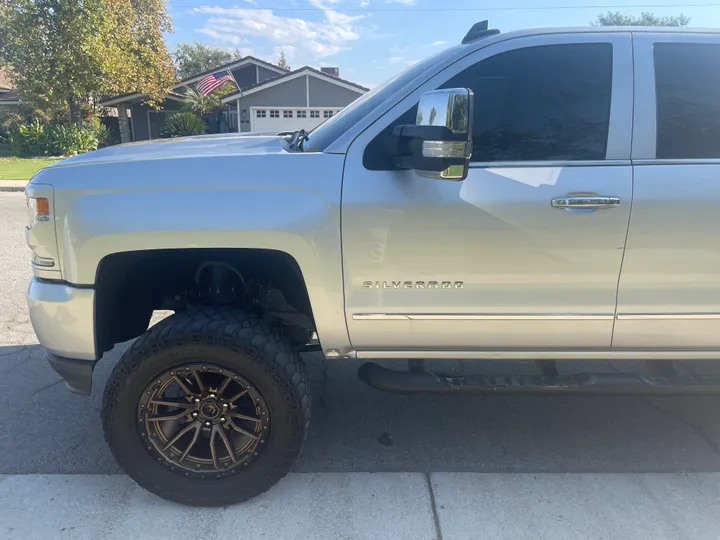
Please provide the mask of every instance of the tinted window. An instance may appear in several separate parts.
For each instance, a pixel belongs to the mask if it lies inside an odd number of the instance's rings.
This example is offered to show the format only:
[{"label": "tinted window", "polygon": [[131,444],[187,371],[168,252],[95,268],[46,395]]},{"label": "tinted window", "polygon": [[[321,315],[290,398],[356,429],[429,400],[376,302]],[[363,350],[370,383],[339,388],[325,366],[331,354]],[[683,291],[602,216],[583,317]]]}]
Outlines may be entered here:
[{"label": "tinted window", "polygon": [[657,158],[720,158],[720,45],[703,44],[657,43],[654,49],[657,103]]},{"label": "tinted window", "polygon": [[473,89],[475,98],[473,161],[599,160],[605,159],[609,126],[612,78],[612,45],[608,43],[541,46],[518,49],[493,56],[469,68],[444,84],[443,88],[461,87]]}]

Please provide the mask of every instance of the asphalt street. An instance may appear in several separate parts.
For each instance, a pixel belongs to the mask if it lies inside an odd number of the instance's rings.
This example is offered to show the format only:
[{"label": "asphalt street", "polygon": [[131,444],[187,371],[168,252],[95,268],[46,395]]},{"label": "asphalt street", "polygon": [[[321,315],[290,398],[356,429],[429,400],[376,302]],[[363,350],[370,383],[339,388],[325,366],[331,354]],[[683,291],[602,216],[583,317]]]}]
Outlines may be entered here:
[{"label": "asphalt street", "polygon": [[[720,471],[720,397],[643,398],[639,397],[407,397],[384,394],[366,387],[356,379],[357,361],[323,360],[318,354],[306,356],[313,383],[313,412],[311,432],[295,470],[301,474],[293,476],[286,489],[299,490],[302,482],[335,483],[337,476],[324,473],[402,473],[408,476],[409,493],[416,493],[415,482],[424,490],[426,482],[433,482],[435,516],[448,514],[448,530],[459,531],[444,538],[521,538],[516,533],[467,536],[468,516],[450,504],[464,488],[476,498],[463,505],[516,505],[520,513],[531,503],[529,493],[554,492],[571,501],[584,492],[591,501],[635,492],[640,497],[649,496],[647,484],[669,482],[678,493],[707,493],[710,498],[702,512],[720,516],[720,475],[702,474]],[[93,393],[89,398],[69,394],[59,376],[47,365],[28,318],[24,295],[30,275],[29,252],[24,243],[25,210],[23,193],[0,193],[0,496],[0,502],[14,500],[14,494],[43,485],[57,492],[61,477],[69,493],[82,492],[89,481],[100,490],[132,490],[127,479],[119,471],[103,441],[99,416],[101,393],[108,374],[127,344],[118,346],[100,361],[95,372]],[[534,370],[532,363],[444,362],[442,369],[478,372]],[[631,370],[633,365],[597,362],[588,367],[606,370]],[[441,536],[431,519],[426,523],[431,537]],[[357,477],[351,474],[338,477],[350,487]],[[681,369],[713,369],[717,366],[693,364]],[[537,534],[531,538],[566,538],[561,534]],[[17,475],[40,475],[17,485]],[[676,473],[667,475],[640,475],[636,477],[626,473]],[[22,512],[10,504],[7,517]],[[456,477],[449,473],[501,473],[489,475],[462,474]],[[492,501],[481,498],[488,490],[494,493]],[[282,483],[270,493],[286,493]],[[342,538],[375,537],[349,533]],[[597,533],[584,538],[614,538]],[[720,528],[704,538],[720,537]],[[538,473],[572,473],[542,476]],[[720,526],[712,519],[708,527]],[[683,505],[692,503],[687,494]],[[510,500],[516,490],[519,498]]]}]

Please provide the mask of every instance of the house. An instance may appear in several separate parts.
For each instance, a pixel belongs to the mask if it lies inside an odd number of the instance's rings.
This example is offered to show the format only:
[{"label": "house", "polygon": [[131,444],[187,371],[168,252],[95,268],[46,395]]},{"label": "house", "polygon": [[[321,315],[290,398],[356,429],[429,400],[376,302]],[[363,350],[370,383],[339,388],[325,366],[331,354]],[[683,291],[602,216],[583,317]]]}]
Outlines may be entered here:
[{"label": "house", "polygon": [[16,107],[19,106],[19,100],[18,95],[9,79],[6,71],[0,68],[0,106],[12,106]]},{"label": "house", "polygon": [[241,132],[270,132],[293,131],[299,129],[311,129],[324,121],[369,90],[361,85],[339,78],[337,68],[323,68],[319,70],[306,66],[296,70],[287,72],[238,90],[223,97],[222,102],[234,110]]},{"label": "house", "polygon": [[[122,127],[124,119],[129,111],[130,123],[130,131],[128,140],[137,141],[159,138],[168,116],[181,109],[184,94],[189,87],[193,88],[196,83],[208,75],[220,71],[229,71],[241,87],[249,86],[287,72],[285,69],[253,57],[247,56],[184,79],[176,83],[171,91],[157,109],[146,104],[147,96],[141,93],[129,93],[105,99],[100,102],[101,106],[117,109],[121,127],[121,140],[126,141],[122,134]],[[221,131],[237,131],[234,117],[227,114]]]},{"label": "house", "polygon": [[219,132],[282,131],[312,127],[327,118],[368,90],[364,87],[338,78],[337,68],[322,68],[328,70],[335,70],[335,74],[308,67],[290,71],[251,56],[247,56],[184,79],[175,84],[158,109],[154,109],[146,104],[147,96],[140,93],[131,93],[105,99],[99,103],[105,107],[117,108],[121,126],[129,110],[130,133],[126,135],[127,140],[138,141],[159,138],[168,116],[181,109],[184,93],[209,74],[224,71],[230,71],[239,87],[239,91],[224,97],[222,101],[226,106],[219,129],[211,122],[211,129]]}]

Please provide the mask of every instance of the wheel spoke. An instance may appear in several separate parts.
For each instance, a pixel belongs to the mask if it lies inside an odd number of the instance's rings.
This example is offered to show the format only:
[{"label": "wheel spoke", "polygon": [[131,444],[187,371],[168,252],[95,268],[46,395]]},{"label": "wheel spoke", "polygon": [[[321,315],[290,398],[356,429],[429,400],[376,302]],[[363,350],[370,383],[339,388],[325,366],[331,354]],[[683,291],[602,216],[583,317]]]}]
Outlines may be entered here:
[{"label": "wheel spoke", "polygon": [[217,394],[218,396],[222,396],[223,393],[227,388],[229,384],[232,380],[232,378],[228,376],[222,384],[218,389]]},{"label": "wheel spoke", "polygon": [[249,392],[248,391],[246,388],[239,393],[230,399],[228,401],[231,403],[235,402],[236,400],[245,395]]},{"label": "wheel spoke", "polygon": [[166,451],[172,446],[183,436],[191,430],[196,428],[199,422],[194,422],[189,424],[181,430],[164,446],[163,451]]},{"label": "wheel spoke", "polygon": [[250,421],[257,423],[261,423],[263,421],[259,418],[253,417],[237,413],[228,413],[227,416],[243,420]]},{"label": "wheel spoke", "polygon": [[193,374],[199,389],[201,393],[204,392],[205,388],[203,384],[197,371],[193,371]]},{"label": "wheel spoke", "polygon": [[239,427],[231,420],[230,425],[234,430],[239,432],[240,433],[245,435],[254,440],[257,440],[259,437]]},{"label": "wheel spoke", "polygon": [[188,415],[188,410],[183,410],[174,414],[155,416],[149,417],[146,419],[150,422],[158,422],[170,420],[176,420],[184,417]]},{"label": "wheel spoke", "polygon": [[187,396],[197,396],[198,394],[190,390],[186,384],[182,382],[182,380],[178,377],[173,375],[172,380],[173,380],[179,385],[181,389],[186,395]]},{"label": "wheel spoke", "polygon": [[192,425],[195,426],[195,432],[191,441],[185,450],[181,455],[179,459],[180,462],[183,461],[189,452],[196,443],[198,439],[201,432],[201,424],[198,422],[196,422]]},{"label": "wheel spoke", "polygon": [[218,425],[213,425],[210,436],[209,440],[209,444],[214,468],[219,470],[219,464],[215,448],[214,440],[218,429]]},{"label": "wheel spoke", "polygon": [[180,402],[161,400],[154,399],[149,402],[152,405],[159,405],[171,407],[181,408],[185,408],[185,409],[189,408],[194,407],[194,404],[189,403],[185,402]]},{"label": "wheel spoke", "polygon": [[235,454],[229,441],[225,433],[222,428],[218,425],[217,430],[227,450],[230,457],[235,464],[237,461]]}]

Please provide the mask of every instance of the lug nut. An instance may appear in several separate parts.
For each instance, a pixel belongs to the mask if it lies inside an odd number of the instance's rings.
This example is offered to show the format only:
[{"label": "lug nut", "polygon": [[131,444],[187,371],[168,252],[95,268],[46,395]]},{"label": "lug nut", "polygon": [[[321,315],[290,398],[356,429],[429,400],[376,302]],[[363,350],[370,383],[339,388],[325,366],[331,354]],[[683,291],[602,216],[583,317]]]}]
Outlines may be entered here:
[{"label": "lug nut", "polygon": [[196,403],[200,403],[201,400],[199,398],[195,398],[194,401]]},{"label": "lug nut", "polygon": [[205,423],[206,424],[204,425],[209,427],[211,424],[211,422],[210,421],[206,421]]},{"label": "lug nut", "polygon": [[223,403],[223,408],[227,408],[228,406],[228,404],[227,403]]},{"label": "lug nut", "polygon": [[210,398],[214,398],[217,396],[213,393],[212,393],[210,394],[209,395]]},{"label": "lug nut", "polygon": [[225,422],[226,420],[226,418],[225,417],[221,417],[220,420],[221,422]]},{"label": "lug nut", "polygon": [[196,412],[192,412],[192,415],[195,419],[198,415],[198,413]]}]

